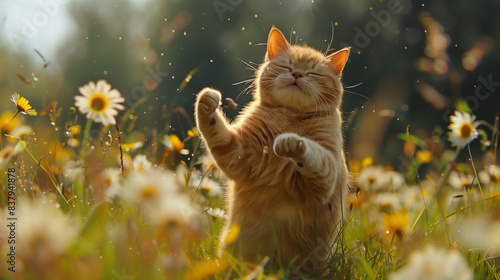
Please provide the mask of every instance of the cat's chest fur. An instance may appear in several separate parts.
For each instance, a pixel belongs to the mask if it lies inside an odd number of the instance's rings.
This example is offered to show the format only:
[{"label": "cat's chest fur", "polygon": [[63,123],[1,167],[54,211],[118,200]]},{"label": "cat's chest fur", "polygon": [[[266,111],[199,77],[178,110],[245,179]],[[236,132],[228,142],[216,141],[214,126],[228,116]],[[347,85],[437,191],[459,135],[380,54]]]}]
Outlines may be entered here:
[{"label": "cat's chest fur", "polygon": [[[239,181],[252,186],[252,191],[245,195],[257,198],[248,200],[257,203],[266,203],[266,200],[274,201],[277,210],[276,214],[283,213],[294,213],[290,210],[295,202],[302,202],[304,187],[308,182],[303,179],[296,164],[287,159],[277,156],[273,150],[273,144],[276,137],[283,133],[295,133],[301,136],[307,137],[317,142],[333,153],[337,150],[341,150],[340,123],[335,114],[322,112],[298,112],[287,108],[271,107],[261,104],[252,104],[241,116],[233,126],[244,139],[243,148],[246,172]],[[287,199],[282,199],[287,195]]]},{"label": "cat's chest fur", "polygon": [[[272,107],[261,104],[252,104],[237,120],[234,127],[250,141],[246,142],[249,153],[256,152],[260,153],[265,152],[271,153],[273,142],[276,136],[283,133],[294,133],[314,140],[321,144],[333,144],[340,134],[340,122],[335,112],[300,112],[286,108],[276,107]],[[284,162],[289,162],[285,159],[279,158]],[[331,137],[325,137],[325,135],[331,135]]]}]

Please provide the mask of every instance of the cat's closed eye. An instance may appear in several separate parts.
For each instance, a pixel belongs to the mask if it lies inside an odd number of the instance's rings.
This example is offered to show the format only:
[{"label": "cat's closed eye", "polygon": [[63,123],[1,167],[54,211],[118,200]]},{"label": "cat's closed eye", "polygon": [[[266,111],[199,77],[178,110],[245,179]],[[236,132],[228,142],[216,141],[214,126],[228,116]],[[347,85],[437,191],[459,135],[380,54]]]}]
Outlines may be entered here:
[{"label": "cat's closed eye", "polygon": [[313,76],[320,77],[324,77],[324,75],[316,72],[306,72],[306,76]]},{"label": "cat's closed eye", "polygon": [[276,65],[278,68],[289,71],[290,72],[292,72],[292,68],[288,67],[289,66],[280,65]]}]

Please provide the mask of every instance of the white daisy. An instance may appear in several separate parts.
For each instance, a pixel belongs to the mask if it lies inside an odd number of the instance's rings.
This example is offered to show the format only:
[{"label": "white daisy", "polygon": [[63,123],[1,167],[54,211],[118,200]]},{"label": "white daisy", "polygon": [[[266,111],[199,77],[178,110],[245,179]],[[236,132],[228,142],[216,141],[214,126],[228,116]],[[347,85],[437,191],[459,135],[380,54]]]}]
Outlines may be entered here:
[{"label": "white daisy", "polygon": [[197,227],[199,223],[200,213],[194,206],[190,199],[186,194],[177,192],[172,192],[167,195],[163,195],[157,204],[146,204],[142,207],[146,210],[145,213],[150,222],[157,226],[185,226],[185,225]]},{"label": "white daisy", "polygon": [[182,228],[191,229],[198,233],[203,223],[201,213],[188,195],[182,192],[182,188],[178,184],[173,172],[156,168],[151,168],[141,172],[135,170],[131,171],[125,178],[124,182],[119,194],[125,201],[143,210],[146,219],[154,225],[161,228],[165,227],[171,229],[175,227],[180,227],[181,231],[177,232],[181,235],[170,236],[170,238],[182,238],[182,234]]},{"label": "white daisy", "polygon": [[377,209],[390,212],[397,211],[401,210],[402,204],[401,205],[401,200],[399,196],[399,194],[386,192],[382,192],[374,195],[370,198],[370,204],[373,205]]},{"label": "white daisy", "polygon": [[144,171],[149,169],[152,167],[152,163],[149,161],[145,155],[138,155],[136,156],[135,156],[133,161],[132,162],[132,166],[134,170],[140,171]]},{"label": "white daisy", "polygon": [[212,156],[207,154],[205,154],[199,158],[199,160],[201,164],[202,169],[202,173],[207,175],[211,177],[220,178],[222,177],[221,173],[214,160]]},{"label": "white daisy", "polygon": [[23,151],[25,147],[23,146],[21,141],[19,141],[15,146],[9,145],[0,150],[0,169],[4,168],[6,164],[10,162],[11,158]]},{"label": "white daisy", "polygon": [[87,118],[97,122],[102,122],[103,125],[116,124],[115,117],[118,113],[118,110],[123,110],[124,106],[120,104],[125,101],[118,90],[114,89],[111,89],[111,85],[104,80],[99,80],[96,84],[92,81],[78,89],[83,96],[75,96],[75,106],[78,107],[81,113],[86,115]]},{"label": "white daisy", "polygon": [[115,168],[108,168],[104,170],[102,174],[106,188],[105,194],[106,196],[107,197],[112,199],[116,197],[121,189],[120,181],[121,175],[122,174],[120,170]]},{"label": "white daisy", "polygon": [[[399,193],[400,197],[401,204],[405,207],[410,210],[420,210],[424,208],[429,199],[431,195],[427,189],[418,185],[412,185],[405,189],[404,189]],[[423,183],[428,180],[424,180]]]},{"label": "white daisy", "polygon": [[141,172],[134,170],[127,175],[124,181],[120,195],[126,202],[133,204],[155,204],[162,200],[162,198],[178,191],[179,187],[175,178],[171,172],[153,168],[148,169],[148,170]]},{"label": "white daisy", "polygon": [[21,125],[17,127],[10,132],[9,135],[14,137],[18,139],[23,137],[28,136],[32,133],[32,128],[29,126],[25,125]]},{"label": "white daisy", "polygon": [[389,274],[389,280],[396,280],[403,279],[407,280],[420,279],[427,279],[431,280],[446,279],[469,280],[473,278],[473,272],[465,259],[458,250],[448,250],[437,248],[433,246],[428,246],[422,251],[418,251],[410,255],[408,264],[394,273]]},{"label": "white daisy", "polygon": [[85,176],[85,172],[83,164],[83,162],[81,161],[69,160],[63,167],[63,173],[64,177],[69,183],[73,183],[76,181],[81,182],[84,180]]},{"label": "white daisy", "polygon": [[404,175],[398,172],[394,171],[387,171],[384,173],[387,178],[388,183],[385,190],[388,191],[396,192],[406,188],[406,184],[405,180]]},{"label": "white daisy", "polygon": [[450,116],[451,122],[448,128],[452,131],[448,132],[449,140],[452,144],[462,148],[468,144],[478,136],[478,133],[476,129],[479,123],[475,122],[474,123],[475,117],[467,113],[462,113],[458,111],[455,111],[455,115]]},{"label": "white daisy", "polygon": [[486,185],[490,184],[495,185],[499,183],[500,181],[500,167],[496,165],[490,165],[485,168],[485,170],[481,170],[478,175],[479,178],[481,182],[482,183]]},{"label": "white daisy", "polygon": [[217,197],[222,196],[223,192],[222,188],[218,182],[207,177],[193,177],[191,180],[191,186],[195,188],[200,190],[200,191],[208,196],[213,197]]},{"label": "white daisy", "polygon": [[474,182],[474,176],[460,172],[452,171],[449,176],[448,181],[449,185],[455,189],[456,190],[461,190],[468,189],[472,187]]},{"label": "white daisy", "polygon": [[389,182],[388,176],[386,176],[384,168],[381,166],[376,165],[374,166],[369,166],[362,170],[359,174],[357,178],[357,182],[363,191],[367,191],[376,192],[385,190]]},{"label": "white daisy", "polygon": [[80,230],[79,224],[69,216],[65,214],[53,204],[42,202],[32,202],[24,200],[18,204],[23,206],[19,207],[16,213],[19,221],[22,221],[22,230],[17,231],[18,237],[16,241],[16,247],[19,255],[27,264],[34,265],[49,264],[53,257],[64,254],[69,247],[76,241]]},{"label": "white daisy", "polygon": [[500,221],[488,216],[476,216],[478,217],[471,218],[457,226],[456,232],[462,246],[466,249],[470,249],[475,250],[479,249],[487,253],[487,255],[497,255],[500,251]]},{"label": "white daisy", "polygon": [[207,208],[206,210],[209,215],[215,218],[218,218],[225,219],[226,217],[225,211],[223,209],[217,208],[214,209],[210,207],[211,208]]}]

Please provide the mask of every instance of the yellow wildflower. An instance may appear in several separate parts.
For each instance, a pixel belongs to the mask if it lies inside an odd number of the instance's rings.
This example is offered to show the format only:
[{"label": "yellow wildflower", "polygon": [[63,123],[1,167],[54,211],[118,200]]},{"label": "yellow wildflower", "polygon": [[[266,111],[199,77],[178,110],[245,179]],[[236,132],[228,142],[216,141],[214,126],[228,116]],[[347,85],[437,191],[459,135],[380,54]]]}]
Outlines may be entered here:
[{"label": "yellow wildflower", "polygon": [[14,93],[11,97],[11,101],[15,103],[17,107],[18,111],[16,114],[20,112],[24,114],[32,115],[33,116],[37,116],[37,113],[35,109],[30,105],[28,100],[26,98],[22,97],[17,93]]},{"label": "yellow wildflower", "polygon": [[196,137],[198,134],[198,130],[195,128],[190,129],[192,130],[188,130],[188,136],[192,137]]},{"label": "yellow wildflower", "polygon": [[239,234],[240,230],[240,224],[238,223],[234,223],[231,227],[224,240],[224,241],[226,245],[231,244],[235,242]]},{"label": "yellow wildflower", "polygon": [[421,163],[427,163],[431,162],[432,158],[432,154],[430,151],[426,150],[419,150],[416,154],[416,158],[415,156],[416,161],[420,162]]}]

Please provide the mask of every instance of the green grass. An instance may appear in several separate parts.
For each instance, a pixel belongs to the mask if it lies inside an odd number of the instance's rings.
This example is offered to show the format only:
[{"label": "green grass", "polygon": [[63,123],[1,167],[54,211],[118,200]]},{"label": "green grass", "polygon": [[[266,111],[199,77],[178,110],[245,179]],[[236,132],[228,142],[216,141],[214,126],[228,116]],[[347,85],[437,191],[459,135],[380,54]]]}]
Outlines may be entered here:
[{"label": "green grass", "polygon": [[[3,209],[0,242],[3,257],[0,279],[231,279],[236,278],[261,279],[278,279],[294,270],[294,266],[274,269],[267,266],[274,260],[265,259],[259,265],[239,261],[226,252],[221,260],[216,257],[217,238],[225,219],[207,214],[207,208],[223,208],[223,196],[215,189],[210,189],[209,181],[221,183],[213,166],[204,164],[197,137],[190,131],[183,141],[183,148],[177,143],[165,148],[160,140],[131,152],[120,148],[127,136],[134,133],[133,122],[125,117],[119,125],[125,129],[119,133],[114,126],[103,127],[87,146],[85,142],[73,148],[67,143],[68,138],[83,139],[82,134],[67,136],[73,123],[69,122],[57,130],[47,124],[58,116],[48,117],[41,115],[34,134],[23,135],[18,139],[6,136],[9,132],[6,126],[2,128],[2,151],[16,145],[22,151],[5,159],[0,177],[3,185],[0,205]],[[300,274],[305,277],[321,277],[325,279],[387,279],[391,273],[411,264],[410,257],[414,252],[431,245],[448,250],[458,250],[472,271],[475,279],[500,279],[499,236],[491,236],[491,247],[474,247],[461,234],[471,221],[486,216],[490,224],[499,225],[500,209],[499,177],[490,176],[490,183],[478,184],[478,176],[483,167],[473,166],[472,162],[458,163],[448,160],[444,153],[432,154],[431,162],[419,162],[414,159],[416,150],[406,156],[411,162],[409,170],[399,170],[405,174],[390,172],[388,167],[374,179],[384,182],[379,190],[361,181],[362,175],[377,165],[366,165],[354,160],[349,163],[357,179],[351,187],[359,192],[350,194],[350,211],[328,262],[322,269],[323,274]],[[142,153],[155,165],[148,169],[161,170],[166,182],[154,181],[137,192],[134,200],[123,195],[131,180],[147,181],[148,170],[134,170],[131,160]],[[104,172],[106,168],[124,169],[118,176],[119,195],[107,196],[106,191],[111,188]],[[458,174],[467,175],[470,183],[461,189],[453,190],[451,179],[441,179]],[[9,235],[15,238],[15,272],[8,271]],[[402,135],[400,141],[411,141],[417,150],[426,150],[425,142],[415,136]],[[406,182],[389,188],[384,176],[404,176]],[[150,208],[156,203],[180,203],[170,211]],[[32,226],[34,214],[30,209],[42,211],[40,227]],[[489,154],[496,153],[498,130],[493,132],[493,145],[483,152]],[[10,217],[16,217],[16,231],[13,236],[6,226]],[[403,201],[410,189],[417,190],[414,201],[410,203]],[[81,165],[71,172],[66,170],[70,162],[81,159]],[[7,181],[15,176],[15,194],[9,192]],[[15,199],[15,208],[9,214],[9,196]],[[490,228],[477,228],[479,232],[495,231]],[[23,123],[23,118],[15,119],[17,127]],[[171,188],[166,195],[161,194],[163,188]],[[170,135],[172,131],[164,130],[160,134]],[[50,229],[60,230],[55,235]],[[421,166],[427,167],[424,174]]]}]

